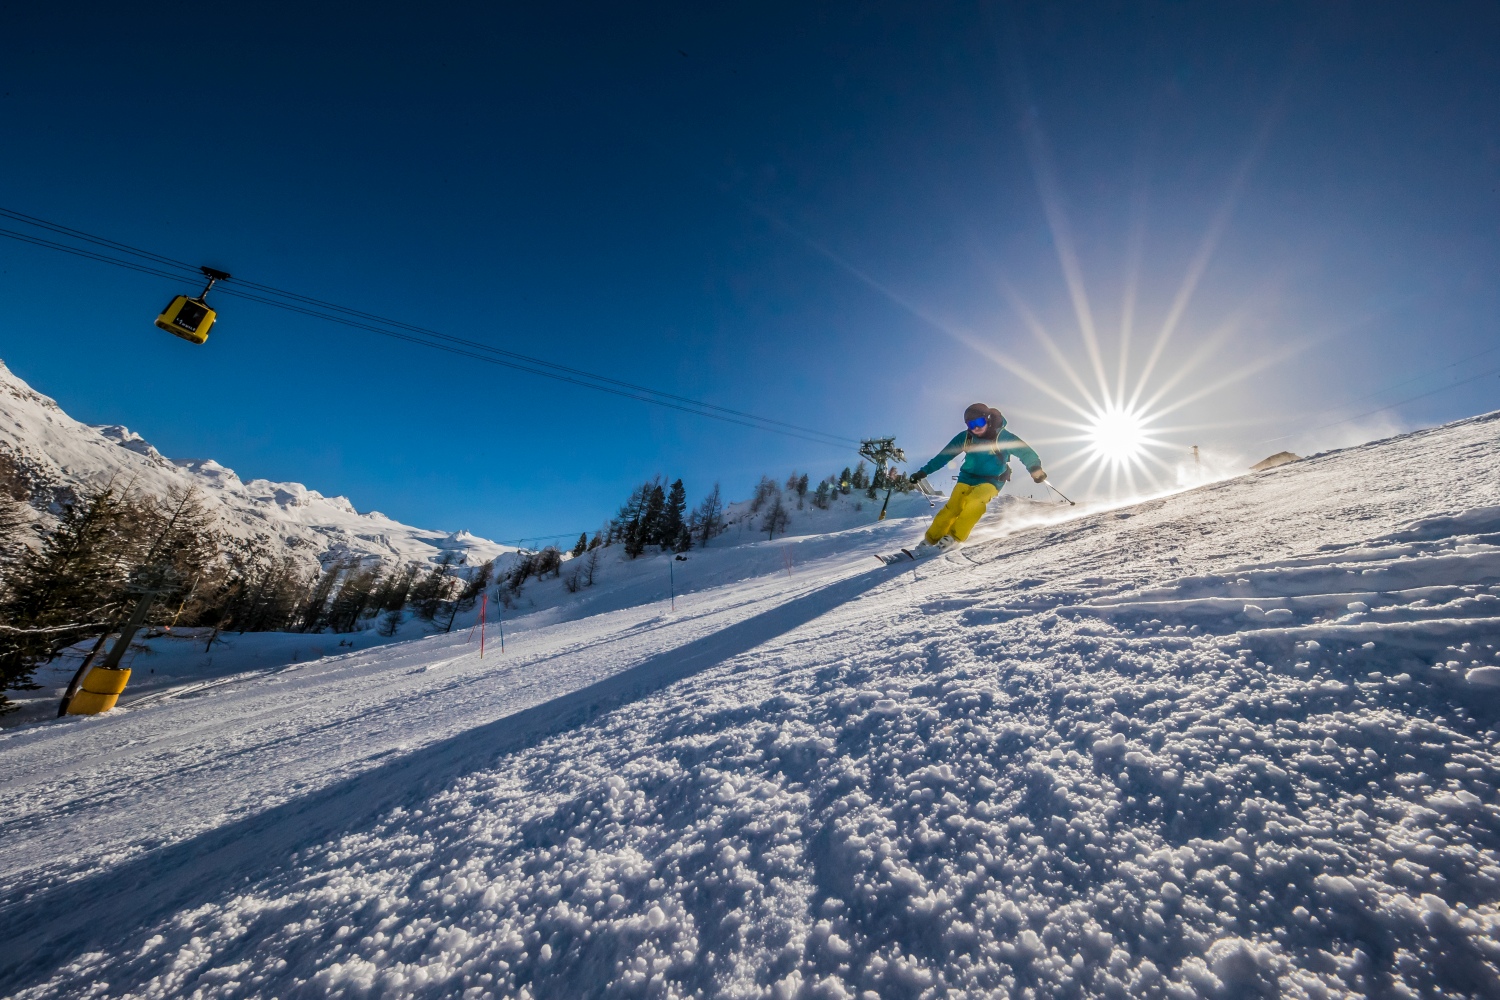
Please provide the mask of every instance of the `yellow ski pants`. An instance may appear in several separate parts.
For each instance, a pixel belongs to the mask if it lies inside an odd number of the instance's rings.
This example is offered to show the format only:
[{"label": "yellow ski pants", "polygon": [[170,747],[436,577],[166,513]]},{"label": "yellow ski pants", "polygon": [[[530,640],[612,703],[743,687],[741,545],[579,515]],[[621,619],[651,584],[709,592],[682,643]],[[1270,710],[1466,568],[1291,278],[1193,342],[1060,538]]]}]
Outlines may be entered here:
[{"label": "yellow ski pants", "polygon": [[998,495],[999,489],[988,483],[973,485],[956,483],[953,487],[948,500],[936,515],[925,536],[929,543],[935,544],[943,537],[950,534],[960,541],[965,541],[983,514],[989,501]]}]

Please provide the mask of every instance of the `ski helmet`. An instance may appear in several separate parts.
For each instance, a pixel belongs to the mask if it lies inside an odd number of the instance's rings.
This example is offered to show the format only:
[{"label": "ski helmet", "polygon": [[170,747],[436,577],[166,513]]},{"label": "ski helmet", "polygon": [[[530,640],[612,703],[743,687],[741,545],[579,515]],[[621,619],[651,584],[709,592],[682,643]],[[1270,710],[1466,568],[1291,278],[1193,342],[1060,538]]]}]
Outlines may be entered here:
[{"label": "ski helmet", "polygon": [[986,431],[993,431],[997,433],[1005,424],[1005,419],[998,409],[983,403],[974,403],[967,407],[964,414],[965,424],[972,425],[975,420],[985,419],[989,425]]}]

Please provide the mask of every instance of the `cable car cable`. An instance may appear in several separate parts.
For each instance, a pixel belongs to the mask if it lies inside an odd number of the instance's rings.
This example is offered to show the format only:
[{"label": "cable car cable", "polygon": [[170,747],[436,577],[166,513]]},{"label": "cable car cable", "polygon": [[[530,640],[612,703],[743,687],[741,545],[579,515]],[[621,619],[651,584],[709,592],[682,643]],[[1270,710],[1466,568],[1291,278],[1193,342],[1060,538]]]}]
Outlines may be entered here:
[{"label": "cable car cable", "polygon": [[0,228],[0,234],[16,240],[60,251],[82,257],[177,281],[186,280],[183,276],[159,269],[111,257],[97,252],[69,246],[12,230]]},{"label": "cable car cable", "polygon": [[[476,350],[493,353],[532,365],[540,366],[682,403],[694,408],[683,412],[717,411],[755,422],[729,421],[744,426],[772,425],[816,436],[801,438],[821,443],[858,444],[856,440],[700,401],[589,372],[396,320],[255,282],[236,279],[239,285],[443,340]],[[32,225],[191,271],[196,270],[191,264],[1,207],[0,214]],[[12,230],[0,230],[1,234],[96,260],[166,277],[176,277],[165,272],[18,233]],[[335,317],[224,287],[220,293],[266,304],[333,322],[344,322]],[[349,326],[386,335],[390,332],[366,324],[344,323]],[[552,373],[509,364],[514,369],[553,378]],[[573,379],[560,380],[597,389],[601,386]],[[647,402],[657,401],[628,393],[614,393]],[[424,346],[438,346],[408,337],[397,337]]]},{"label": "cable car cable", "polygon": [[[834,447],[857,445],[857,440],[619,380],[474,341],[255,282],[236,279],[234,284],[266,293],[259,295],[233,287],[219,287],[218,294],[244,299],[512,369],[685,412]],[[191,264],[0,206],[0,216],[189,273],[201,270]],[[142,263],[0,227],[0,236],[152,275],[182,282],[187,276]],[[344,313],[344,317],[329,314],[321,309]],[[447,342],[435,344],[424,336]],[[374,324],[398,328],[393,331]],[[402,329],[421,336],[400,333]]]}]

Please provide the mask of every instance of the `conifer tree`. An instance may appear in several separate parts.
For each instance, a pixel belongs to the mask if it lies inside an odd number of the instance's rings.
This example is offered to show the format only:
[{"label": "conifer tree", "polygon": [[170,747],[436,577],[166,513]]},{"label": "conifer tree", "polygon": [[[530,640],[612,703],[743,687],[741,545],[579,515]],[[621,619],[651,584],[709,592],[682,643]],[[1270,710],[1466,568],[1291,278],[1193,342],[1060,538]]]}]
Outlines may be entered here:
[{"label": "conifer tree", "polygon": [[666,497],[660,545],[664,548],[680,552],[683,536],[686,531],[686,518],[687,504],[684,484],[680,478],[673,482]]},{"label": "conifer tree", "polygon": [[781,496],[781,489],[776,482],[768,476],[762,476],[760,481],[750,502],[749,511],[752,515],[759,513],[773,498]]},{"label": "conifer tree", "polygon": [[325,625],[331,596],[338,582],[352,568],[349,564],[341,562],[329,567],[321,573],[299,613],[299,631],[306,632],[319,631]]},{"label": "conifer tree", "polygon": [[838,489],[842,494],[847,495],[850,493],[852,484],[852,474],[849,467],[845,467],[840,474],[838,481]]},{"label": "conifer tree", "polygon": [[632,559],[642,554],[646,545],[646,534],[642,522],[642,517],[638,514],[626,528],[623,534],[624,549],[627,556]]},{"label": "conifer tree", "polygon": [[352,566],[331,602],[326,617],[328,628],[337,633],[347,633],[357,630],[360,619],[368,613],[375,613],[378,609],[376,597],[381,585],[382,567],[378,564],[370,567]]},{"label": "conifer tree", "polygon": [[[28,686],[37,666],[77,640],[110,624],[121,616],[128,601],[127,581],[149,557],[152,566],[165,566],[178,552],[163,529],[156,504],[111,485],[100,490],[83,492],[64,505],[58,525],[42,537],[39,548],[22,550],[7,575],[11,586],[0,609],[0,689]],[[7,710],[8,703],[0,693],[0,713]]]},{"label": "conifer tree", "polygon": [[825,479],[819,483],[813,497],[813,501],[814,506],[820,509],[827,509],[829,505],[830,501],[831,490],[829,482]]},{"label": "conifer tree", "polygon": [[700,503],[695,512],[697,524],[699,546],[703,547],[723,529],[722,517],[723,513],[720,485],[716,482],[711,490]]},{"label": "conifer tree", "polygon": [[666,524],[666,496],[660,482],[655,482],[648,492],[640,523],[641,549],[649,545],[662,546]]},{"label": "conifer tree", "polygon": [[436,565],[432,568],[424,579],[413,588],[411,602],[417,616],[424,621],[432,622],[449,594],[453,561],[452,552],[445,552]]},{"label": "conifer tree", "polygon": [[768,540],[773,539],[776,533],[788,527],[790,523],[790,516],[785,508],[781,494],[778,490],[766,512],[762,524],[762,529],[768,531]]},{"label": "conifer tree", "polygon": [[800,498],[806,497],[809,487],[809,475],[803,472],[797,480],[795,490]]},{"label": "conifer tree", "polygon": [[0,586],[3,586],[9,576],[8,565],[20,557],[26,536],[34,522],[34,514],[27,503],[0,491]]},{"label": "conifer tree", "polygon": [[628,542],[628,536],[632,524],[638,524],[651,484],[647,483],[634,489],[628,500],[619,510],[616,515],[609,523],[605,544],[613,544],[619,542]]},{"label": "conifer tree", "polygon": [[373,604],[378,610],[400,612],[405,606],[420,569],[416,564],[409,564],[390,573],[382,580],[373,597]]},{"label": "conifer tree", "polygon": [[581,556],[588,549],[588,538],[586,532],[582,532],[579,537],[577,542],[570,553],[575,558]]}]

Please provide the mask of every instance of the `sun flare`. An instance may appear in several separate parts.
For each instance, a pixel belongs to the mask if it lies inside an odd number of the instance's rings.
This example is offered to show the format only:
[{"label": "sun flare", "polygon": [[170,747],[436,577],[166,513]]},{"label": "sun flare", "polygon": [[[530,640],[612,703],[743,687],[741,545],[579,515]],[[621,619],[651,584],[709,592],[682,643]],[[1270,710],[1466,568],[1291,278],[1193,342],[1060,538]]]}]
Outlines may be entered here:
[{"label": "sun flare", "polygon": [[1144,414],[1132,408],[1118,405],[1112,405],[1095,412],[1086,431],[1086,445],[1092,456],[1102,463],[1119,467],[1128,467],[1139,461],[1146,451],[1150,442]]}]

